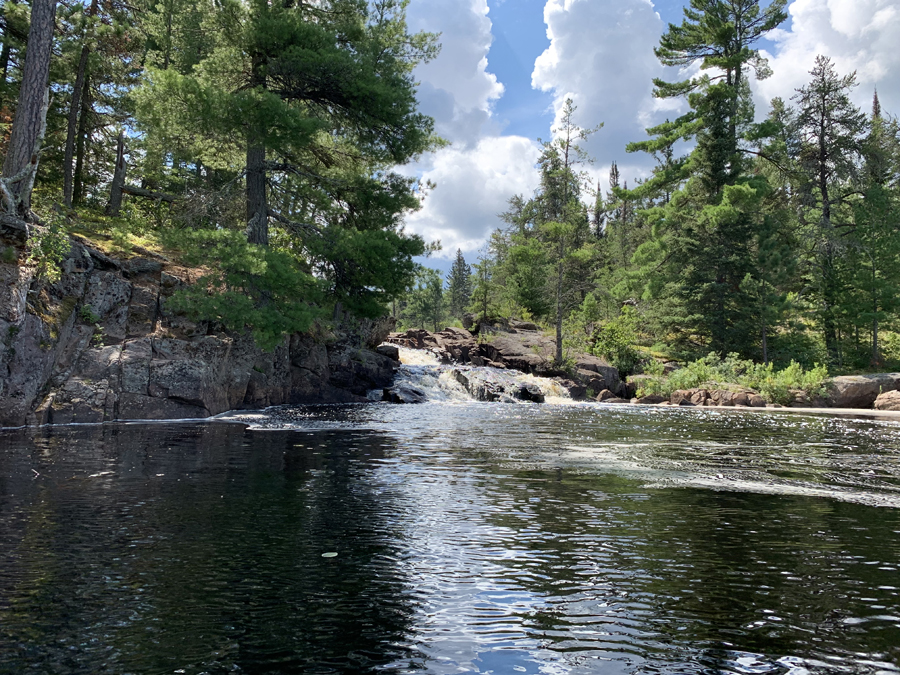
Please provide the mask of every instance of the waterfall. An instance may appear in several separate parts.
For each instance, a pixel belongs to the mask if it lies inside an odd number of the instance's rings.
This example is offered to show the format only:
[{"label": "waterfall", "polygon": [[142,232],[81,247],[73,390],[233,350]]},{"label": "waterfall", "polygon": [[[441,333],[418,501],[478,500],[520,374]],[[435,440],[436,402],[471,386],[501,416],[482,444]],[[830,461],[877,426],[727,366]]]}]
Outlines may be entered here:
[{"label": "waterfall", "polygon": [[[397,403],[416,403],[430,401],[460,401],[473,400],[512,403],[539,402],[556,403],[567,403],[572,401],[567,390],[554,380],[510,370],[488,367],[442,364],[437,356],[430,351],[399,347],[401,366],[396,376],[392,387],[384,392],[383,399]],[[373,398],[377,398],[378,392],[373,392]]]}]

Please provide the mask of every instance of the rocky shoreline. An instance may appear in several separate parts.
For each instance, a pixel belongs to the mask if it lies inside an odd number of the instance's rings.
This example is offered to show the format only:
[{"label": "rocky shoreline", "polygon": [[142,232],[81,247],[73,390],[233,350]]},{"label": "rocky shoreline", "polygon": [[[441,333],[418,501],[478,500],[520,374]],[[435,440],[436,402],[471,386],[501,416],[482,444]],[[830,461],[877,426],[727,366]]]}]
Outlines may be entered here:
[{"label": "rocky shoreline", "polygon": [[[0,234],[0,427],[130,420],[207,418],[232,410],[261,409],[272,405],[365,402],[371,390],[385,390],[384,401],[404,401],[391,390],[399,363],[394,345],[426,350],[446,364],[493,367],[552,379],[575,400],[686,406],[770,407],[756,392],[715,389],[680,390],[669,397],[635,397],[640,380],[623,381],[615,367],[592,355],[576,355],[565,372],[554,365],[555,342],[531,323],[511,321],[499,331],[483,331],[477,339],[468,329],[450,328],[434,333],[418,329],[392,334],[393,320],[363,321],[337,316],[332,328],[313,334],[293,334],[269,353],[258,348],[248,334],[236,334],[204,322],[194,323],[166,308],[174,292],[195,280],[199,271],[181,267],[150,251],[137,248],[130,257],[111,257],[86,240],[74,236],[59,279],[54,284],[35,278],[34,268],[24,263],[23,243],[6,227]],[[792,407],[900,410],[900,373],[833,378],[827,400],[805,400],[799,395]],[[477,375],[463,373],[464,385],[479,400],[505,400],[501,390]],[[539,390],[518,387],[512,398],[539,402],[544,396]]]},{"label": "rocky shoreline", "polygon": [[544,336],[534,324],[514,321],[478,341],[468,329],[448,328],[435,334],[421,329],[389,334],[387,340],[390,344],[429,351],[443,363],[493,367],[516,370],[556,380],[576,400],[593,400],[605,404],[626,403],[689,407],[731,407],[779,409],[784,407],[821,410],[832,409],[861,409],[883,411],[900,411],[900,373],[889,373],[835,377],[828,381],[825,397],[810,399],[805,391],[793,391],[794,401],[787,406],[769,403],[757,392],[735,386],[711,387],[675,391],[669,396],[651,395],[637,398],[643,376],[635,376],[623,381],[616,369],[601,359],[588,355],[575,355],[573,368],[566,372],[555,367],[552,362],[555,345],[553,338]]},{"label": "rocky shoreline", "polygon": [[34,278],[34,268],[24,264],[21,242],[0,238],[0,342],[0,427],[46,424],[91,423],[121,420],[204,418],[231,410],[256,409],[282,404],[362,402],[369,390],[391,386],[398,363],[373,350],[387,335],[394,323],[340,319],[329,333],[290,335],[272,353],[258,349],[251,336],[227,332],[207,323],[194,323],[166,309],[169,298],[180,288],[194,280],[198,271],[180,267],[149,251],[137,250],[137,255],[123,259],[108,256],[87,241],[74,237],[59,280],[51,284]]}]

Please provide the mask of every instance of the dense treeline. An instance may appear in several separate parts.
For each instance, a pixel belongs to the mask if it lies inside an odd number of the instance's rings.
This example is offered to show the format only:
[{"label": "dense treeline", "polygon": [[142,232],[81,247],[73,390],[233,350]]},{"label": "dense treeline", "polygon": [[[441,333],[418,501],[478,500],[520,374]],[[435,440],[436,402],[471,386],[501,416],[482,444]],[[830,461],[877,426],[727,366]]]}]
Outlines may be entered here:
[{"label": "dense treeline", "polygon": [[122,239],[139,236],[178,253],[185,262],[201,265],[209,272],[179,300],[183,311],[236,328],[250,326],[263,344],[274,344],[284,333],[304,329],[336,305],[362,316],[376,316],[410,284],[415,268],[412,258],[427,251],[425,241],[402,230],[402,214],[419,207],[419,182],[391,170],[440,145],[431,119],[418,112],[412,70],[438,53],[434,34],[409,34],[405,21],[406,0],[199,0],[89,0],[73,2],[7,0],[1,4],[0,115],[4,133],[3,211],[29,223],[30,255],[50,269],[47,258],[62,255],[65,231],[75,230]]},{"label": "dense treeline", "polygon": [[881,109],[875,92],[871,111],[860,111],[851,101],[856,76],[839,73],[826,55],[818,57],[809,80],[789,101],[775,99],[763,121],[757,123],[748,78],[765,79],[771,72],[753,42],[785,20],[785,0],[774,0],[763,9],[758,1],[692,0],[681,25],[670,25],[655,53],[665,66],[699,66],[698,75],[683,82],[655,81],[655,96],[687,100],[689,111],[648,130],[648,140],[630,143],[628,151],[649,153],[657,161],[651,177],[627,184],[613,164],[608,187],[589,185],[578,165],[584,158],[579,145],[589,133],[573,126],[571,100],[540,159],[541,185],[532,197],[514,196],[503,218],[509,226],[494,232],[476,267],[471,311],[490,317],[518,315],[541,319],[574,346],[589,348],[630,370],[636,362],[635,341],[670,356],[695,359],[714,351],[723,357],[732,353],[761,362],[826,364],[833,370],[882,366],[886,355],[900,357],[897,340],[900,280],[900,125]]}]

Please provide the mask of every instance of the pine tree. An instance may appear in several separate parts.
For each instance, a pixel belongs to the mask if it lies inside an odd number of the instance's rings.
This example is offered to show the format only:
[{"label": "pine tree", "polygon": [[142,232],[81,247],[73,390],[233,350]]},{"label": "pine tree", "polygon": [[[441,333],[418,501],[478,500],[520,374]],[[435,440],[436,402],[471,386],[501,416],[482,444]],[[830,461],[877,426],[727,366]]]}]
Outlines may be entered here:
[{"label": "pine tree", "polygon": [[[586,178],[575,170],[578,165],[591,160],[581,145],[592,134],[601,128],[602,124],[590,129],[579,128],[574,121],[576,107],[571,99],[567,99],[562,112],[560,126],[554,130],[557,138],[545,144],[540,162],[542,182],[541,192],[537,199],[541,215],[540,231],[546,246],[547,256],[553,271],[552,293],[556,334],[556,348],[555,363],[560,366],[563,362],[563,323],[569,311],[583,300],[584,295],[575,289],[586,281],[583,276],[571,274],[571,269],[590,258],[592,252],[586,247],[589,225],[586,210],[579,200]],[[573,299],[573,290],[578,294]]]},{"label": "pine tree", "polygon": [[819,316],[830,361],[835,364],[841,361],[837,315],[841,291],[839,260],[843,247],[841,229],[849,225],[849,213],[841,210],[847,203],[848,193],[853,192],[850,181],[857,173],[862,147],[861,142],[866,123],[865,116],[850,100],[850,92],[855,85],[855,73],[840,77],[828,57],[818,56],[812,72],[811,83],[799,89],[795,99],[798,105],[797,127],[800,137],[800,163],[802,178],[799,194],[801,222],[806,225],[810,250],[812,280],[820,302]]},{"label": "pine tree", "polygon": [[471,267],[466,262],[459,248],[447,279],[450,315],[455,318],[461,319],[470,301],[472,293]]},{"label": "pine tree", "polygon": [[19,216],[27,220],[31,219],[31,194],[37,172],[39,156],[45,131],[49,94],[48,80],[56,6],[56,0],[33,0],[28,41],[28,51],[23,69],[22,83],[6,156],[4,160],[0,187],[5,208],[8,214]]},{"label": "pine tree", "polygon": [[445,315],[445,302],[442,277],[438,271],[430,268],[420,267],[417,273],[415,285],[407,297],[407,302],[403,317],[404,323],[417,327],[430,328],[435,332],[440,330],[440,325]]},{"label": "pine tree", "polygon": [[[664,65],[684,68],[698,64],[702,74],[690,80],[673,83],[655,79],[655,95],[661,98],[686,97],[692,109],[686,115],[649,130],[656,139],[632,145],[630,149],[656,153],[661,160],[653,179],[631,192],[637,198],[656,200],[660,205],[642,214],[654,235],[635,252],[635,262],[642,267],[645,298],[661,300],[665,306],[663,323],[692,343],[700,342],[723,354],[734,350],[748,353],[755,320],[743,280],[755,274],[755,249],[763,216],[760,210],[770,189],[762,178],[745,175],[749,164],[742,140],[752,127],[753,113],[748,78],[751,69],[759,80],[770,75],[769,66],[752,44],[784,20],[786,0],[776,0],[762,10],[758,0],[692,0],[681,25],[670,24],[655,53]],[[674,143],[693,138],[697,141],[689,159],[674,157]]]}]

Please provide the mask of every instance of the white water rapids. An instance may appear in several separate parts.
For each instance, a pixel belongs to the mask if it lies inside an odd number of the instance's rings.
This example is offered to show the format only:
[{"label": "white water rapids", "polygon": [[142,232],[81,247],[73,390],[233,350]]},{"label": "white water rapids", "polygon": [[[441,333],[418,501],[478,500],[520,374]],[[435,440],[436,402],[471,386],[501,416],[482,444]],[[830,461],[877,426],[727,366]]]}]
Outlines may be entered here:
[{"label": "white water rapids", "polygon": [[[516,371],[496,368],[442,364],[437,356],[430,351],[399,347],[401,366],[393,385],[394,389],[405,387],[420,391],[428,401],[444,402],[451,401],[494,400],[510,403],[523,403],[528,401],[522,399],[523,387],[533,395],[538,389],[545,403],[564,404],[573,402],[567,390],[556,381]],[[380,400],[380,391],[374,391],[371,396]]]}]

